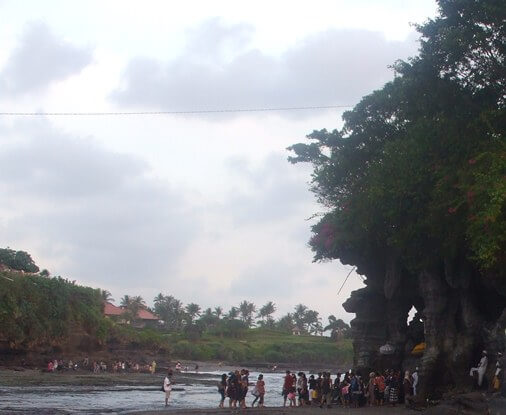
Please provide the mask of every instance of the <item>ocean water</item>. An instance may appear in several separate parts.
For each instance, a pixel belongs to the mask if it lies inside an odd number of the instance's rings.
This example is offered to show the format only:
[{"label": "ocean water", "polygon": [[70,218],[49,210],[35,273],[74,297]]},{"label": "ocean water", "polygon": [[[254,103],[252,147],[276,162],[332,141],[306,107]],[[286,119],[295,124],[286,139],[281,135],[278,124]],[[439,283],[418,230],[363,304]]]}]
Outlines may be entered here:
[{"label": "ocean water", "polygon": [[[117,413],[124,414],[134,411],[163,409],[165,394],[161,390],[156,390],[152,387],[138,386],[105,386],[101,387],[79,386],[32,386],[28,387],[0,387],[0,409],[3,413],[41,410],[67,412],[73,414],[104,414]],[[220,397],[216,386],[208,386],[197,383],[189,385],[177,385],[177,376],[175,377],[176,387],[184,390],[172,391],[170,402],[171,408],[213,408],[218,406]],[[264,373],[264,380],[266,384],[265,406],[280,406],[284,402],[281,395],[284,373]],[[222,372],[201,372],[200,380],[211,380],[217,383]],[[254,398],[251,394],[254,386],[250,386],[246,400],[249,407]],[[255,382],[259,372],[250,372],[250,384]]]}]

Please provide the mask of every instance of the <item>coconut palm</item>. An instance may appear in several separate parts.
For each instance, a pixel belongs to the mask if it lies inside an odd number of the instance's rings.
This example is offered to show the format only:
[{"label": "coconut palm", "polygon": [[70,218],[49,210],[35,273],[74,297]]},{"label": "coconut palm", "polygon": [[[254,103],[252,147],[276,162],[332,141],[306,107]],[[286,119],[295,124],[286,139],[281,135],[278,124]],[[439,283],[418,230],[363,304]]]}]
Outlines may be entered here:
[{"label": "coconut palm", "polygon": [[272,315],[276,310],[275,304],[271,301],[270,301],[261,307],[256,317],[261,319],[259,323],[260,324],[264,326],[272,326],[274,321],[272,317]]},{"label": "coconut palm", "polygon": [[187,305],[185,309],[187,316],[189,324],[192,324],[195,318],[200,315],[200,311],[201,309],[199,305],[194,303],[191,303]]},{"label": "coconut palm", "polygon": [[112,302],[115,300],[112,298],[112,294],[107,290],[100,290],[101,297],[104,302]]},{"label": "coconut palm", "polygon": [[227,314],[227,317],[230,319],[236,319],[239,315],[239,310],[238,308],[233,306],[229,311]]},{"label": "coconut palm", "polygon": [[253,324],[253,314],[255,313],[256,309],[255,305],[252,303],[245,300],[239,305],[239,310],[241,317],[242,321],[245,322],[248,327],[251,327]]},{"label": "coconut palm", "polygon": [[214,310],[214,314],[220,319],[223,314],[223,308],[219,306],[216,306]]}]

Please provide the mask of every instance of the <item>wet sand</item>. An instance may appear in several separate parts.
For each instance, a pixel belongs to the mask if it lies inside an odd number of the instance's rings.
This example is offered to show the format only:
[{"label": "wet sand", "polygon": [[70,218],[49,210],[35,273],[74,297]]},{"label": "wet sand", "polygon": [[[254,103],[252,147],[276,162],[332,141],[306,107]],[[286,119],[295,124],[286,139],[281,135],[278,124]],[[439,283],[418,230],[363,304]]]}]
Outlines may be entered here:
[{"label": "wet sand", "polygon": [[337,414],[341,414],[345,415],[352,414],[363,414],[378,415],[415,413],[415,411],[409,410],[401,406],[391,407],[374,407],[352,408],[343,408],[335,405],[335,407],[322,409],[318,407],[301,407],[293,408],[271,407],[239,409],[184,409],[186,410],[168,408],[157,411],[151,411],[131,412],[130,415],[159,415],[163,413],[194,415],[225,415],[232,414],[237,415],[241,414],[258,415],[296,415]]}]

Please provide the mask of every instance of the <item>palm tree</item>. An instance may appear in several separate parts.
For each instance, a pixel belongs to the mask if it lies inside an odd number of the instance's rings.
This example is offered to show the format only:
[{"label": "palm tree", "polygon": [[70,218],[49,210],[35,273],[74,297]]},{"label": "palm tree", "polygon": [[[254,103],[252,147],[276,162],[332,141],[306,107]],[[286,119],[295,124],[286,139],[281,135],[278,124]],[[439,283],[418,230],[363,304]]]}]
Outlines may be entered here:
[{"label": "palm tree", "polygon": [[161,293],[160,293],[154,298],[153,302],[156,306],[156,304],[161,304],[165,302],[166,297]]},{"label": "palm tree", "polygon": [[107,290],[101,290],[100,292],[102,300],[105,302],[112,302],[115,300],[112,298],[112,294]]},{"label": "palm tree", "polygon": [[195,318],[200,315],[200,311],[201,309],[199,305],[194,303],[191,303],[187,305],[185,309],[188,317],[189,323],[192,324]]},{"label": "palm tree", "polygon": [[331,338],[337,339],[345,333],[350,328],[348,324],[347,324],[341,319],[336,319],[335,315],[330,315],[328,318],[329,324],[322,330],[326,331],[330,330],[331,332]]},{"label": "palm tree", "polygon": [[295,325],[300,332],[306,332],[306,321],[305,316],[308,309],[306,305],[301,304],[297,304],[295,308],[293,315],[293,320]]},{"label": "palm tree", "polygon": [[256,317],[261,319],[260,325],[261,324],[264,326],[272,326],[274,321],[272,317],[272,315],[276,310],[275,304],[271,301],[270,301],[261,307]]},{"label": "palm tree", "polygon": [[128,316],[130,320],[136,320],[138,317],[138,313],[140,309],[146,308],[145,302],[141,296],[133,296],[125,295],[121,300],[121,307],[125,308],[127,312]]},{"label": "palm tree", "polygon": [[220,306],[216,306],[214,310],[214,314],[220,319],[223,314],[223,308]]},{"label": "palm tree", "polygon": [[292,333],[292,332],[295,327],[293,320],[293,314],[289,313],[279,319],[275,324],[278,329],[283,331],[286,332]]},{"label": "palm tree", "polygon": [[256,310],[256,308],[254,304],[244,300],[239,306],[239,310],[241,317],[241,319],[245,322],[248,327],[251,327],[253,324],[253,314]]},{"label": "palm tree", "polygon": [[128,295],[124,295],[120,301],[120,306],[126,308],[130,305],[131,301],[131,297]]},{"label": "palm tree", "polygon": [[229,311],[227,315],[228,318],[231,319],[236,319],[239,315],[239,310],[238,308],[233,306]]},{"label": "palm tree", "polygon": [[304,318],[304,322],[310,334],[317,334],[322,331],[321,327],[321,324],[319,314],[317,311],[313,310],[307,310],[305,313]]}]

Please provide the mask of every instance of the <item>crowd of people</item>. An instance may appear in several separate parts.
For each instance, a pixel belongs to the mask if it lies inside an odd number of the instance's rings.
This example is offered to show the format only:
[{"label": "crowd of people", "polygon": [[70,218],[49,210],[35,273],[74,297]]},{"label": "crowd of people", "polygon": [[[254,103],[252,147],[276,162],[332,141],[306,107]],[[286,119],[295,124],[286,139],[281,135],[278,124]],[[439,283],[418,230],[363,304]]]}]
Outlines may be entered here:
[{"label": "crowd of people", "polygon": [[287,371],[284,380],[282,393],[283,397],[283,406],[287,405],[291,407],[310,405],[329,408],[333,405],[340,405],[346,408],[351,407],[361,407],[366,405],[377,406],[388,404],[395,406],[398,402],[404,402],[407,406],[411,404],[413,397],[416,393],[416,386],[418,382],[418,374],[416,370],[412,375],[407,370],[401,378],[400,371],[388,370],[383,374],[371,372],[367,380],[352,372],[338,373],[333,378],[330,372],[323,372],[307,377],[304,372],[294,373]]},{"label": "crowd of people", "polygon": [[67,361],[60,359],[48,360],[46,367],[46,372],[59,372],[71,370],[75,371],[80,370],[89,370],[96,374],[98,373],[112,371],[113,373],[130,372],[148,373],[155,374],[157,365],[154,360],[150,363],[140,363],[128,360],[119,360],[108,363],[102,360],[95,360],[91,361],[88,357],[83,358],[85,359],[72,361],[74,360],[70,359]]},{"label": "crowd of people", "polygon": [[[402,377],[400,371],[388,370],[383,373],[370,372],[367,380],[352,372],[338,373],[333,377],[329,371],[307,376],[305,372],[293,373],[287,370],[283,380],[283,385],[281,394],[283,398],[283,406],[293,407],[310,405],[329,408],[336,404],[346,408],[354,407],[390,405],[394,406],[400,403],[410,406],[416,393],[418,381],[418,368],[412,373],[406,371]],[[222,374],[217,386],[220,397],[219,408],[225,408],[227,397],[229,408],[247,408],[246,398],[251,387],[252,406],[263,407],[266,390],[266,386],[263,374],[259,374],[256,380],[250,383],[250,374],[247,368]],[[173,373],[170,369],[164,380],[163,388],[167,406],[173,383]]]}]

